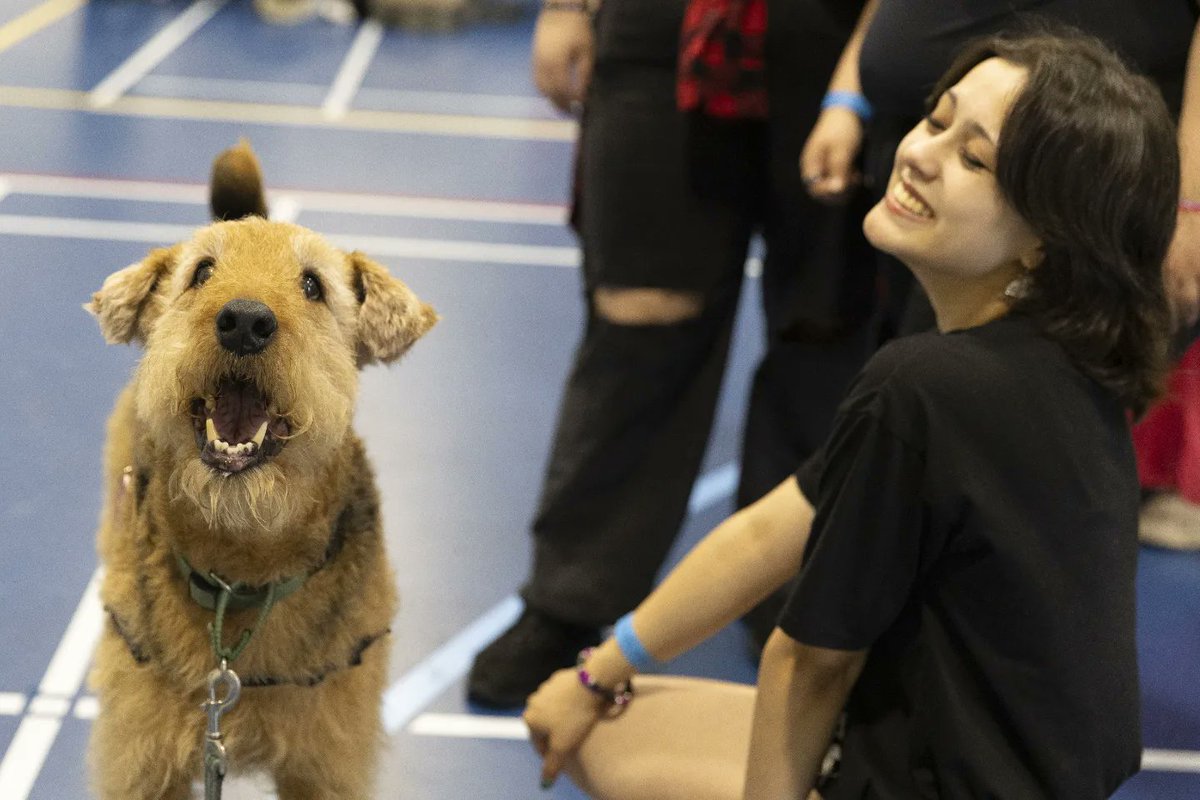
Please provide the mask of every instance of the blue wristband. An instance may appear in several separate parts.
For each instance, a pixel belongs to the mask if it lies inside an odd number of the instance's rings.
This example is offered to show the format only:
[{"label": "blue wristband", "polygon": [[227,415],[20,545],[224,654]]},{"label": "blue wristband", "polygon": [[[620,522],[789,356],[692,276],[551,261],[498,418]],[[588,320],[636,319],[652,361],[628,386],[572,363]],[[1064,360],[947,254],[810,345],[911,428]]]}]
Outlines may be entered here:
[{"label": "blue wristband", "polygon": [[821,109],[838,106],[850,109],[864,122],[869,121],[873,115],[873,110],[871,105],[863,94],[846,91],[830,91],[824,97],[821,104]]},{"label": "blue wristband", "polygon": [[647,651],[634,630],[632,622],[633,612],[629,612],[618,620],[614,627],[614,638],[622,654],[631,665],[640,671],[652,666],[657,663],[656,659]]}]

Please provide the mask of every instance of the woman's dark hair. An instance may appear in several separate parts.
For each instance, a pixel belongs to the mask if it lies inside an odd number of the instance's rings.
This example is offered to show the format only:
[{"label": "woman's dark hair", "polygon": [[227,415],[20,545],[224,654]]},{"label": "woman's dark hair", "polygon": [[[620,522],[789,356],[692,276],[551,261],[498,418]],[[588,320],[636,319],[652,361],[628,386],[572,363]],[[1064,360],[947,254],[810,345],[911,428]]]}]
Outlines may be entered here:
[{"label": "woman's dark hair", "polygon": [[1170,322],[1161,271],[1174,230],[1181,177],[1174,123],[1158,90],[1149,80],[1130,71],[1117,56],[1097,40],[1073,31],[977,39],[963,50],[933,92],[933,101],[978,64],[994,56],[1027,69],[1027,80],[1003,124],[997,146],[997,183],[1009,202],[1039,236],[1044,244],[1044,261],[1031,273],[1028,291],[1013,307],[1034,317],[1045,334],[1058,341],[1081,370],[1114,393],[1137,414],[1141,414],[1160,392],[1166,370]]}]

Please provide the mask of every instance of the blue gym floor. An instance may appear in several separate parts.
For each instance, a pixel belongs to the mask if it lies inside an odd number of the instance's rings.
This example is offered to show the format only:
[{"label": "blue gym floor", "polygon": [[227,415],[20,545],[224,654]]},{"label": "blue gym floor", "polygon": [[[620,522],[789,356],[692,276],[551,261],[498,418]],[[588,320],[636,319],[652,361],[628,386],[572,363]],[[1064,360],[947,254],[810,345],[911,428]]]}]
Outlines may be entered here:
[{"label": "blue gym floor", "polygon": [[[206,222],[204,185],[213,155],[245,135],[264,164],[274,212],[378,257],[442,313],[442,323],[397,367],[365,372],[357,424],[376,466],[403,607],[394,625],[391,686],[382,709],[388,735],[377,795],[422,800],[579,798],[565,782],[546,793],[538,790],[536,763],[516,718],[483,716],[464,705],[462,679],[472,654],[515,616],[529,554],[528,531],[562,382],[581,323],[578,251],[563,223],[575,128],[538,97],[527,72],[531,19],[442,34],[405,33],[319,19],[290,28],[261,24],[246,0],[183,2],[176,0],[0,0],[0,368],[4,377],[0,418],[0,610],[0,800],[82,800],[86,795],[83,755],[95,704],[83,683],[89,653],[102,621],[94,596],[94,530],[100,504],[100,459],[104,418],[139,355],[131,348],[105,346],[94,321],[79,308],[108,274]],[[1140,626],[1147,767],[1118,794],[1121,800],[1200,798],[1200,555],[1142,550]],[[691,543],[729,510],[746,382],[759,346],[756,282],[751,280],[718,422],[681,546]],[[730,630],[670,666],[672,671],[753,680],[740,631]],[[229,800],[269,797],[260,780],[250,775],[226,787]]]}]

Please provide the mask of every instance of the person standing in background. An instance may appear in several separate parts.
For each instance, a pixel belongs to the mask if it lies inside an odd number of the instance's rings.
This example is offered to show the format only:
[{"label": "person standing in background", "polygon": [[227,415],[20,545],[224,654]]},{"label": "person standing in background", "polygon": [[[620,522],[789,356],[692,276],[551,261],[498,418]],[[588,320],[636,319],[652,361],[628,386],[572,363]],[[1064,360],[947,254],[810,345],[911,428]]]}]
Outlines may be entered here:
[{"label": "person standing in background", "polygon": [[[761,286],[767,348],[755,374],[745,428],[737,505],[754,502],[793,470],[823,441],[846,386],[874,347],[870,326],[876,287],[867,265],[874,258],[859,229],[864,202],[828,207],[809,198],[794,167],[805,135],[816,118],[830,73],[857,18],[861,3],[827,0],[691,0],[604,0],[592,21],[582,0],[546,0],[533,42],[534,75],[540,89],[563,110],[582,104],[574,222],[582,245],[586,326],[567,382],[533,531],[533,566],[521,593],[527,606],[518,622],[477,656],[468,679],[468,699],[493,707],[517,707],[554,670],[572,664],[579,649],[646,596],[682,524],[712,424],[751,238],[760,232],[766,247]],[[756,628],[763,639],[774,623],[773,613],[765,612]]]}]

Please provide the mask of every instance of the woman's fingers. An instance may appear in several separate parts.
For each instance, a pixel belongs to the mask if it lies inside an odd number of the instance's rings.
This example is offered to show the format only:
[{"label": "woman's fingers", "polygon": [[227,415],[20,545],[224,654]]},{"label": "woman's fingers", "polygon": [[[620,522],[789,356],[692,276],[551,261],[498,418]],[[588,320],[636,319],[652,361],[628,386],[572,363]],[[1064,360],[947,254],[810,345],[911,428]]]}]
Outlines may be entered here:
[{"label": "woman's fingers", "polygon": [[830,107],[821,113],[802,151],[800,165],[802,179],[810,195],[824,202],[836,202],[844,198],[851,188],[859,182],[859,176],[854,167],[862,143],[862,123],[852,111],[839,107]]}]

